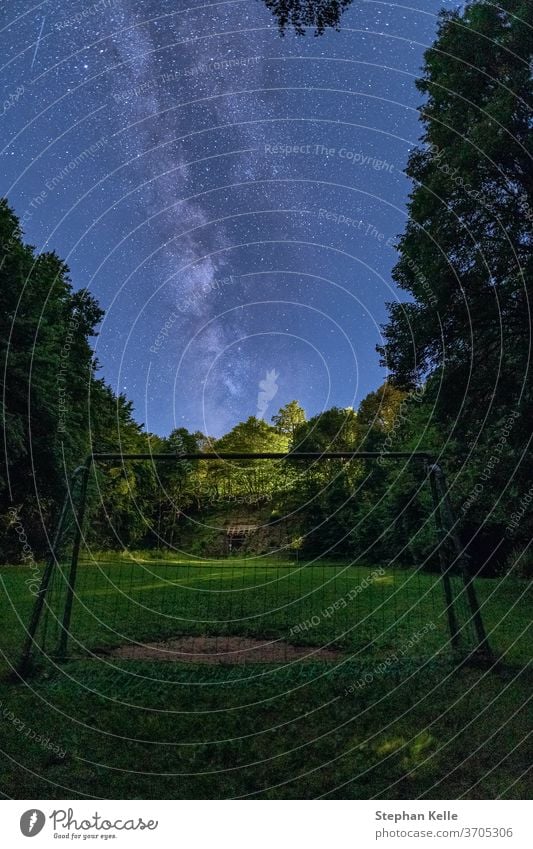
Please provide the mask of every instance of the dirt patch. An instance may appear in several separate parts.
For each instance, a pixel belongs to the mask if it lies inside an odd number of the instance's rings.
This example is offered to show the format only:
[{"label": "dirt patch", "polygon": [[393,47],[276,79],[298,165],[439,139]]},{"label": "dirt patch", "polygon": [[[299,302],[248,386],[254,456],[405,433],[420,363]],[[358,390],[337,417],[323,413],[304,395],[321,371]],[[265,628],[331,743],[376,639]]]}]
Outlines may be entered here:
[{"label": "dirt patch", "polygon": [[225,664],[230,665],[250,663],[274,663],[308,659],[308,660],[337,661],[342,657],[342,652],[334,649],[309,646],[296,646],[283,641],[268,642],[257,639],[237,636],[220,637],[192,636],[141,645],[135,644],[128,644],[106,651],[106,655],[122,659],[166,661],[175,661],[192,663]]}]

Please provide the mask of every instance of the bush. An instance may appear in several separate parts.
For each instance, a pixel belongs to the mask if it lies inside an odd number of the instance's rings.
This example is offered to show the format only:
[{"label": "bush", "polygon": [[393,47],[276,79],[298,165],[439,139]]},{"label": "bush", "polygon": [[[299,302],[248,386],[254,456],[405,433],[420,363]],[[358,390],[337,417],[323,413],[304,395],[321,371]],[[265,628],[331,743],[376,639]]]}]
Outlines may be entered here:
[{"label": "bush", "polygon": [[533,550],[529,549],[523,549],[520,547],[515,547],[510,553],[506,562],[506,573],[520,579],[529,579],[533,578]]}]

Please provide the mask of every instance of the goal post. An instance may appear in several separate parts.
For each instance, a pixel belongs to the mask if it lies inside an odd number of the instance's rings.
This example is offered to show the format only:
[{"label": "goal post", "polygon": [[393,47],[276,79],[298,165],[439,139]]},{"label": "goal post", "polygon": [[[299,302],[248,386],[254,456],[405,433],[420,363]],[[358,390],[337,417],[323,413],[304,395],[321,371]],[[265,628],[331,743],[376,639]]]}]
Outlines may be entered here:
[{"label": "goal post", "polygon": [[[490,659],[491,652],[474,583],[474,576],[469,573],[468,560],[458,534],[457,525],[443,470],[431,453],[424,451],[408,452],[333,451],[327,452],[294,452],[167,453],[92,453],[72,474],[42,577],[27,629],[18,669],[20,676],[26,676],[31,668],[34,651],[39,648],[38,631],[47,606],[54,575],[59,570],[64,581],[64,592],[60,609],[53,612],[59,628],[59,638],[53,656],[55,661],[65,661],[69,655],[69,641],[72,634],[72,613],[76,590],[81,547],[83,542],[88,502],[88,488],[91,472],[97,467],[125,465],[133,461],[146,461],[151,463],[268,461],[325,462],[329,460],[354,461],[403,461],[417,464],[421,467],[431,495],[432,511],[437,539],[437,547],[450,646],[455,656],[464,658],[475,656]],[[60,566],[60,552],[70,516],[73,535],[69,562],[64,572]],[[458,592],[451,578],[459,577],[462,587]],[[467,625],[474,636],[465,641],[464,634]],[[458,605],[458,596],[463,594],[466,604]]]}]

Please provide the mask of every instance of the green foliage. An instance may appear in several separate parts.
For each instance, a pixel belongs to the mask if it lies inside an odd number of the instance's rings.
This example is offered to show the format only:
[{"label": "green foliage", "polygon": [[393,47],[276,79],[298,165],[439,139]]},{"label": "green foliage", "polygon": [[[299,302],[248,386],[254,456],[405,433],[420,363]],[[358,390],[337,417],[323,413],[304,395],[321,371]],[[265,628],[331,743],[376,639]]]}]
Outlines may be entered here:
[{"label": "green foliage", "polygon": [[306,415],[304,410],[295,399],[279,409],[277,414],[272,417],[272,421],[276,429],[282,434],[289,436],[294,436],[295,431],[298,426],[306,421]]},{"label": "green foliage", "polygon": [[[235,496],[256,495],[270,495],[280,478],[280,466],[269,461],[242,461],[229,463],[222,461],[210,464],[208,476],[218,494]],[[242,453],[287,452],[289,444],[288,437],[261,419],[252,416],[246,421],[238,424],[227,434],[215,442],[215,450],[219,453]]]},{"label": "green foliage", "polygon": [[358,434],[357,418],[352,408],[343,409],[334,407],[313,417],[295,428],[292,444],[293,450],[308,452],[352,450],[356,450]]},{"label": "green foliage", "polygon": [[443,367],[443,403],[450,413],[467,391],[470,411],[477,421],[484,407],[476,411],[475,404],[486,400],[494,375],[489,366],[497,364],[501,349],[500,324],[507,335],[505,379],[501,381],[499,403],[507,403],[517,395],[517,362],[521,361],[529,325],[524,279],[531,274],[531,214],[533,199],[530,158],[533,151],[529,108],[533,102],[530,66],[533,44],[527,21],[531,18],[530,3],[504,2],[502,11],[483,3],[469,4],[464,14],[442,14],[437,41],[426,54],[424,74],[418,85],[428,98],[420,112],[424,128],[423,145],[411,154],[407,171],[414,185],[409,207],[410,219],[399,244],[400,258],[393,274],[399,286],[414,298],[414,303],[390,305],[390,321],[386,328],[383,356],[398,382],[411,387],[416,378]]},{"label": "green foliage", "polygon": [[[27,537],[37,552],[45,545],[45,527],[54,515],[54,507],[64,488],[65,470],[70,470],[90,446],[84,407],[95,367],[89,341],[102,314],[95,300],[85,291],[74,292],[69,279],[67,266],[53,253],[36,254],[32,247],[24,244],[19,223],[6,201],[0,202],[0,365],[2,376],[3,418],[7,463],[0,473],[0,515],[5,516],[11,506],[21,515]],[[8,534],[1,555],[17,554],[17,540]]]},{"label": "green foliage", "polygon": [[529,580],[533,578],[533,553],[529,547],[527,550],[517,546],[510,553],[507,559],[506,566],[506,573],[516,578]]},{"label": "green foliage", "polygon": [[[8,517],[16,511],[35,558],[46,552],[46,536],[56,519],[70,473],[91,450],[142,450],[141,428],[133,419],[131,403],[123,396],[118,396],[95,374],[97,366],[90,343],[103,314],[94,298],[85,291],[73,291],[67,266],[53,253],[36,254],[32,247],[24,244],[19,222],[4,199],[0,204],[0,363],[5,407],[2,411],[8,464],[0,472],[0,520],[7,532],[2,542],[0,558],[18,560],[22,555],[21,545]],[[131,494],[148,493],[145,478],[148,473],[145,465],[126,470],[100,471],[92,488],[91,505],[95,507],[93,533],[104,527],[106,511],[113,510],[116,517],[115,528],[122,532],[133,523],[141,524],[138,507],[132,505]]]},{"label": "green foliage", "polygon": [[402,404],[408,395],[387,382],[374,392],[370,392],[360,403],[357,414],[359,424],[384,432],[390,431],[394,423]]},{"label": "green foliage", "polygon": [[[423,129],[422,144],[411,153],[406,173],[413,181],[407,226],[398,244],[399,259],[392,276],[409,297],[407,302],[389,304],[389,320],[384,330],[384,345],[378,349],[396,385],[409,390],[425,381],[427,401],[455,472],[454,495],[462,515],[464,539],[472,539],[472,552],[481,565],[484,551],[498,547],[500,562],[508,549],[504,529],[522,494],[527,491],[533,399],[528,372],[530,353],[530,284],[533,271],[533,213],[532,128],[533,84],[531,74],[533,52],[532,5],[524,0],[506,0],[500,4],[468,3],[462,12],[442,13],[436,42],[425,54],[424,73],[417,86],[427,99],[419,111]],[[520,525],[520,534],[525,541],[532,532],[531,518]],[[508,434],[505,423],[510,414],[514,418]]]}]

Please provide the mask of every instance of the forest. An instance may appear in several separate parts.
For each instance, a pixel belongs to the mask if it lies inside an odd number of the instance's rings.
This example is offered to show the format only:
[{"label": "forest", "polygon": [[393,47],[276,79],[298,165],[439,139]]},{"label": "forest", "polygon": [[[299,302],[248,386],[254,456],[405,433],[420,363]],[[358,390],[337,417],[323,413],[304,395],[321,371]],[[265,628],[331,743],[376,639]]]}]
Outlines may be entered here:
[{"label": "forest", "polygon": [[[406,172],[412,184],[406,229],[398,238],[394,279],[404,298],[388,305],[389,315],[378,350],[387,380],[361,401],[357,410],[332,408],[308,418],[296,399],[268,421],[251,416],[220,438],[180,428],[164,437],[149,433],[135,419],[129,398],[114,392],[101,376],[91,345],[104,312],[81,281],[71,282],[67,265],[53,252],[38,253],[28,243],[7,198],[0,205],[0,267],[2,395],[5,464],[0,472],[1,561],[15,563],[24,558],[17,529],[21,522],[35,558],[44,556],[70,471],[90,452],[106,451],[172,453],[199,451],[430,451],[443,459],[463,541],[474,569],[490,575],[514,568],[515,553],[523,548],[532,531],[531,493],[529,479],[532,400],[529,372],[533,197],[530,64],[532,37],[525,3],[507,1],[502,8],[474,2],[464,13],[442,13],[435,45],[426,51],[423,73],[416,83],[425,101],[419,112],[423,135],[410,156]],[[376,562],[403,546],[409,560],[422,560],[431,542],[418,528],[429,505],[413,466],[398,472],[384,459],[370,467],[331,461],[302,471],[293,463],[228,465],[131,463],[122,469],[99,468],[91,497],[90,537],[95,546],[144,547],[176,544],[181,518],[196,514],[254,513],[269,524],[291,510],[298,516],[288,531],[288,543],[296,548],[347,553],[362,549]],[[533,559],[523,556],[517,569],[530,576]],[[475,67],[466,63],[474,45],[477,58]],[[504,87],[492,84],[498,78],[507,80]],[[113,532],[105,518],[113,514]]]}]

